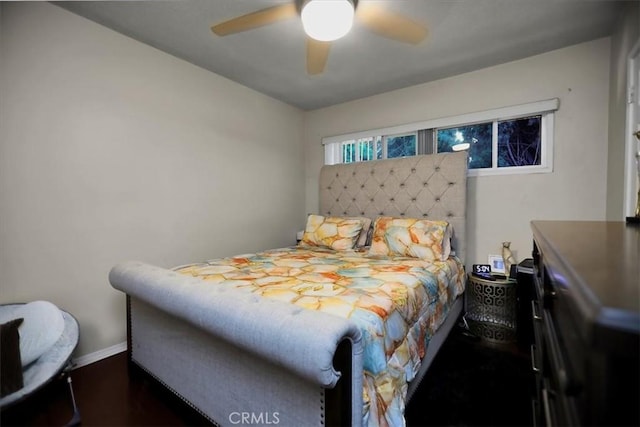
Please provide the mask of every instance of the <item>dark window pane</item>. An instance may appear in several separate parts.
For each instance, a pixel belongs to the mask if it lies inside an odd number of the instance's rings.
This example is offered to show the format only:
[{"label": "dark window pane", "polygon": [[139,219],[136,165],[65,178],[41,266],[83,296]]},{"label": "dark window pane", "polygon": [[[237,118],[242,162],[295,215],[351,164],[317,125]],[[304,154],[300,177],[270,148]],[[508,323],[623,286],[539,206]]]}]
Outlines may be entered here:
[{"label": "dark window pane", "polygon": [[388,137],[387,142],[387,158],[393,158],[409,156],[414,156],[416,153],[416,135],[405,135],[403,136]]},{"label": "dark window pane", "polygon": [[537,165],[541,165],[541,142],[540,138],[541,130],[541,116],[535,116],[533,117],[503,121],[498,123],[498,167],[507,167]]},{"label": "dark window pane", "polygon": [[453,147],[462,144],[469,144],[469,169],[492,168],[492,122],[473,125],[437,130],[437,152],[449,152],[454,151]]}]

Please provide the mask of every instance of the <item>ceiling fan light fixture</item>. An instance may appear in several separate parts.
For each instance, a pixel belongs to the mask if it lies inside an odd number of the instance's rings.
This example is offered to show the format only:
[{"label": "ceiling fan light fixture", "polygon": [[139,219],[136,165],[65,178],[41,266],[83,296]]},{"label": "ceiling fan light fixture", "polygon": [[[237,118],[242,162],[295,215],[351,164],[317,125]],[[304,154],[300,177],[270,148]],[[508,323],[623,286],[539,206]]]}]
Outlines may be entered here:
[{"label": "ceiling fan light fixture", "polygon": [[301,17],[305,33],[310,37],[319,41],[334,41],[346,35],[350,30],[353,24],[355,8],[352,0],[309,0],[302,6],[301,13]]},{"label": "ceiling fan light fixture", "polygon": [[462,151],[466,150],[470,148],[470,143],[460,143],[456,144],[451,147],[453,151],[457,152],[458,151]]}]

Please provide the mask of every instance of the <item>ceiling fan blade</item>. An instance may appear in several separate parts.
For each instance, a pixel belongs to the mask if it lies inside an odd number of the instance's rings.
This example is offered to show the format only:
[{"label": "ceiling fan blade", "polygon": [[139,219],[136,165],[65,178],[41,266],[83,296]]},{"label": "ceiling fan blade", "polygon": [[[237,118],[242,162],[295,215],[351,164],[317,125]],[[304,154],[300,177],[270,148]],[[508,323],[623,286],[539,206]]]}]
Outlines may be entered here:
[{"label": "ceiling fan blade", "polygon": [[331,42],[326,42],[320,41],[307,37],[306,41],[307,57],[307,73],[311,75],[316,75],[322,73],[326,65],[331,45]]},{"label": "ceiling fan blade", "polygon": [[425,27],[420,24],[394,12],[385,9],[371,3],[363,1],[359,3],[356,12],[356,19],[361,23],[376,34],[398,41],[413,44],[418,44],[426,37],[427,31]]},{"label": "ceiling fan blade", "polygon": [[217,36],[224,36],[253,29],[297,16],[296,5],[292,2],[264,9],[229,20],[213,26],[210,28]]}]

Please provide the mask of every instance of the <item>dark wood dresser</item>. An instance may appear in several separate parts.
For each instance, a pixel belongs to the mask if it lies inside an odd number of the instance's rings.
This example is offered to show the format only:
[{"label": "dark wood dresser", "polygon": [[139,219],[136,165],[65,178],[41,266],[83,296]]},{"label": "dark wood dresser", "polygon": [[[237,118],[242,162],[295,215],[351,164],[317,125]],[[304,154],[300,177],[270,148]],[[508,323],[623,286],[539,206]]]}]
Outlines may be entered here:
[{"label": "dark wood dresser", "polygon": [[532,307],[534,330],[534,344],[531,349],[536,386],[536,398],[534,402],[534,420],[537,425],[604,425],[640,425],[640,226],[618,222],[564,221],[533,221],[531,225],[534,242],[533,254],[534,262],[533,280],[535,291]]}]

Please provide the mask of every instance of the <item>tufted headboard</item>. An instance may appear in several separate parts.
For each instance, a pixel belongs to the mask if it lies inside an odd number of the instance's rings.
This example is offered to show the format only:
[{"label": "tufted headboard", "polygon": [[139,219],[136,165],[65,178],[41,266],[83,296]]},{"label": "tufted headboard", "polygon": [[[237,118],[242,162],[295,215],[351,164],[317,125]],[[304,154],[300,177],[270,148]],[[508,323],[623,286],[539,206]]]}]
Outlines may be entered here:
[{"label": "tufted headboard", "polygon": [[446,220],[452,225],[454,232],[452,245],[460,259],[465,263],[466,241],[466,196],[467,154],[463,152],[422,155],[402,158],[323,166],[320,173],[320,214],[338,216],[365,216],[374,219],[379,216],[390,216],[439,220]]}]

